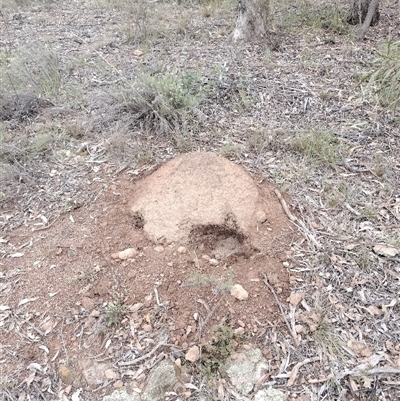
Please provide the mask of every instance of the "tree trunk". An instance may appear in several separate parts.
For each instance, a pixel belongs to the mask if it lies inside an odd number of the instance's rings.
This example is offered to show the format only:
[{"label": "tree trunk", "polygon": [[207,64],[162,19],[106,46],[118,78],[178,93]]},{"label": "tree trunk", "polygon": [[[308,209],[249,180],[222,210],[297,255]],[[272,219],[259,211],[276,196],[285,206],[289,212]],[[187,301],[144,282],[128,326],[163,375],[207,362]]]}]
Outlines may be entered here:
[{"label": "tree trunk", "polygon": [[378,15],[378,19],[379,18],[379,14],[378,10],[379,0],[371,0],[369,6],[367,14],[363,23],[357,35],[358,39],[359,39],[363,40],[368,29],[370,25],[371,25],[375,15]]},{"label": "tree trunk", "polygon": [[[353,2],[349,17],[348,18],[348,23],[355,25],[360,25],[366,22],[366,18],[369,10],[372,9],[372,17],[370,22],[367,28],[371,25],[372,26],[376,25],[379,20],[379,11],[378,9],[379,1],[373,0],[353,0]],[[377,4],[371,4],[375,2]]]},{"label": "tree trunk", "polygon": [[239,13],[235,29],[232,34],[233,41],[237,41],[241,40],[248,41],[252,39],[259,39],[264,37],[267,32],[269,11],[269,0],[239,0],[238,9]]}]

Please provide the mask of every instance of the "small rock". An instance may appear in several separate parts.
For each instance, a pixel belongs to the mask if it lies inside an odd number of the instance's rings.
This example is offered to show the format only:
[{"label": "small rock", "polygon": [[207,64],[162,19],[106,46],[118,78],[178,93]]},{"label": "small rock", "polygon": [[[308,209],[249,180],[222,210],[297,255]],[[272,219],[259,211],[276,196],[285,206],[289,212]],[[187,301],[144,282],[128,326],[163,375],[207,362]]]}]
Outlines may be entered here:
[{"label": "small rock", "polygon": [[171,391],[179,380],[178,376],[179,368],[177,365],[169,361],[166,360],[161,362],[153,369],[151,371],[148,378],[147,384],[141,396],[142,401],[158,401],[165,400],[165,392]]},{"label": "small rock", "polygon": [[117,258],[124,260],[131,258],[136,255],[137,255],[137,251],[133,248],[128,248],[124,250],[116,253],[114,253],[110,256],[115,259],[119,259]]},{"label": "small rock", "polygon": [[238,327],[240,328],[236,328],[234,331],[234,334],[239,335],[243,334],[245,330],[243,327]]},{"label": "small rock", "polygon": [[85,359],[78,362],[82,371],[84,377],[87,383],[91,387],[95,387],[103,383],[105,378],[104,374],[105,370],[109,369],[109,365],[104,364],[102,363],[98,363],[90,359]]},{"label": "small rock", "polygon": [[118,373],[116,372],[112,369],[108,369],[106,370],[105,370],[104,374],[107,379],[117,379],[118,377]]},{"label": "small rock", "polygon": [[238,320],[237,322],[239,326],[244,328],[245,327],[245,323],[241,320]]},{"label": "small rock", "polygon": [[164,247],[162,245],[158,245],[154,247],[154,250],[159,253],[163,252],[164,251]]},{"label": "small rock", "polygon": [[210,260],[210,256],[209,256],[205,254],[203,254],[202,257],[202,259],[210,261],[208,260]]},{"label": "small rock", "polygon": [[304,332],[304,327],[301,325],[295,325],[295,329],[296,333],[300,333]]},{"label": "small rock", "polygon": [[269,389],[264,389],[260,390],[255,394],[254,401],[285,401],[285,395],[282,391],[274,389],[271,387],[267,388]]},{"label": "small rock", "polygon": [[263,356],[260,349],[253,349],[249,349],[241,352],[231,354],[227,360],[224,367],[226,374],[236,391],[237,391],[243,395],[247,395],[253,390],[254,386],[263,375],[268,367],[267,361]]},{"label": "small rock", "polygon": [[94,308],[94,300],[88,297],[83,297],[81,301],[82,307],[87,310],[90,310]]},{"label": "small rock", "polygon": [[291,293],[287,300],[291,305],[296,306],[304,299],[305,295],[305,293],[303,292],[294,292],[292,293]]},{"label": "small rock", "polygon": [[187,249],[185,248],[187,247],[181,246],[177,249],[178,253],[184,254],[185,252],[186,254]]},{"label": "small rock", "polygon": [[114,388],[119,389],[123,387],[123,385],[124,385],[122,380],[117,380],[119,381],[116,381],[113,385]]},{"label": "small rock", "polygon": [[123,251],[120,251],[118,255],[120,259],[125,260],[133,257],[136,256],[138,252],[133,248],[128,248]]},{"label": "small rock", "polygon": [[232,296],[239,300],[244,300],[248,298],[248,292],[239,284],[235,284],[231,289],[230,293],[231,293]]},{"label": "small rock", "polygon": [[102,401],[140,401],[140,396],[138,393],[134,392],[133,391],[131,395],[124,390],[115,390],[112,394],[104,397]]},{"label": "small rock", "polygon": [[185,356],[185,359],[188,361],[193,363],[197,361],[200,357],[200,350],[198,346],[192,346],[188,351]]},{"label": "small rock", "polygon": [[151,332],[152,330],[152,326],[149,324],[144,324],[143,323],[142,328],[145,332]]},{"label": "small rock", "polygon": [[152,294],[150,294],[146,296],[145,299],[145,306],[149,307],[151,305],[153,297]]},{"label": "small rock", "polygon": [[100,316],[100,311],[97,310],[93,310],[90,315],[92,317],[96,317],[96,318]]},{"label": "small rock", "polygon": [[143,303],[137,303],[133,305],[128,309],[132,312],[136,312],[140,310],[143,306]]},{"label": "small rock", "polygon": [[208,260],[210,261],[209,262],[210,264],[215,266],[219,264],[217,263],[219,263],[217,259],[212,258]]}]

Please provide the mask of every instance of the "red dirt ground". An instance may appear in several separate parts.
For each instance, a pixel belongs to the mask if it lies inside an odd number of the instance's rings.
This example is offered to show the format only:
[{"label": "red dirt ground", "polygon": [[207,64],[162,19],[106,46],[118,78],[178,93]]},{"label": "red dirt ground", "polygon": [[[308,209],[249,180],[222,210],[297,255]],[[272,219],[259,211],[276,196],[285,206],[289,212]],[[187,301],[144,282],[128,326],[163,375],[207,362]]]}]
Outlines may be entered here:
[{"label": "red dirt ground", "polygon": [[[255,337],[264,325],[273,326],[282,324],[276,303],[262,280],[265,273],[282,300],[287,300],[290,278],[283,263],[290,252],[290,245],[295,233],[273,192],[273,186],[265,182],[259,185],[264,194],[268,194],[266,207],[274,212],[275,219],[269,221],[269,230],[272,234],[270,247],[260,251],[244,242],[230,254],[221,257],[214,246],[224,244],[228,246],[230,239],[222,238],[220,232],[209,231],[205,236],[195,237],[178,252],[181,243],[155,244],[148,239],[131,213],[131,203],[138,188],[144,190],[143,181],[133,181],[126,173],[110,184],[95,184],[93,188],[101,186],[103,191],[95,202],[61,217],[48,228],[38,228],[31,225],[19,228],[5,237],[7,252],[3,260],[2,275],[8,285],[3,288],[2,304],[10,307],[11,319],[4,320],[4,344],[18,344],[12,351],[14,363],[7,364],[10,371],[2,373],[7,375],[23,366],[29,361],[44,364],[51,359],[56,372],[62,362],[81,367],[84,358],[104,352],[105,343],[113,332],[110,327],[110,304],[124,305],[124,313],[116,317],[118,321],[116,335],[121,332],[123,340],[132,342],[138,333],[169,332],[169,342],[182,350],[193,344],[203,344],[210,339],[214,325],[226,325]],[[239,301],[230,295],[229,287],[238,282],[249,292],[249,299]],[[112,254],[133,247],[137,253],[130,259],[122,260]],[[217,265],[210,264],[209,258],[220,258]],[[83,385],[82,376],[73,383]],[[10,330],[19,324],[22,330]],[[145,304],[137,312],[138,303]]]}]

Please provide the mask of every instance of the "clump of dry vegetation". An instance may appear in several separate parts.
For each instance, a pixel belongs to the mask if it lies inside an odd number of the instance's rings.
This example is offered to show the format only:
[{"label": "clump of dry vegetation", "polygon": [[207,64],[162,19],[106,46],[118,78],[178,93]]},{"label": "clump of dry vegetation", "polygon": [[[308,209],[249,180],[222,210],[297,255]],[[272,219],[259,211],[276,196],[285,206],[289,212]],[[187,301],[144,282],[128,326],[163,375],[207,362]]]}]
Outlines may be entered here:
[{"label": "clump of dry vegetation", "polygon": [[375,88],[375,92],[381,104],[389,109],[393,112],[395,112],[400,102],[400,42],[390,42],[387,43],[385,50],[377,52],[377,57],[373,63],[374,69],[367,75],[366,79],[371,87]]}]

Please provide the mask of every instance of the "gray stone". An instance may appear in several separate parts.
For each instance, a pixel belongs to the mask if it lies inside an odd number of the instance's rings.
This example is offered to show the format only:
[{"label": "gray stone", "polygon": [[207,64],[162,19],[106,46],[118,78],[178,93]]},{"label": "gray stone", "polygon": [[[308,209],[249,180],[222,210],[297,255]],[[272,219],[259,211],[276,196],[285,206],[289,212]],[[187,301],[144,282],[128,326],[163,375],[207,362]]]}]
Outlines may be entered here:
[{"label": "gray stone", "polygon": [[230,381],[237,391],[243,395],[247,395],[252,391],[255,384],[263,374],[264,370],[268,369],[268,365],[266,360],[259,349],[249,349],[251,350],[246,350],[239,353],[232,354],[228,359],[225,365],[225,370]]},{"label": "gray stone", "polygon": [[179,369],[177,365],[171,362],[167,361],[162,361],[157,367],[152,370],[150,374],[145,388],[141,396],[142,401],[153,401],[164,400],[165,396],[165,392],[172,390],[175,385],[179,380]]},{"label": "gray stone", "polygon": [[279,390],[274,389],[271,387],[267,388],[269,389],[264,389],[260,390],[255,394],[254,401],[285,401],[286,398],[284,393]]},{"label": "gray stone", "polygon": [[111,395],[103,397],[103,401],[140,401],[140,395],[134,392],[130,395],[124,390],[116,390]]},{"label": "gray stone", "polygon": [[98,363],[89,359],[85,359],[81,361],[80,360],[79,364],[82,370],[83,375],[87,383],[91,387],[95,387],[103,383],[106,379],[104,372],[111,367],[106,364],[102,363]]}]

